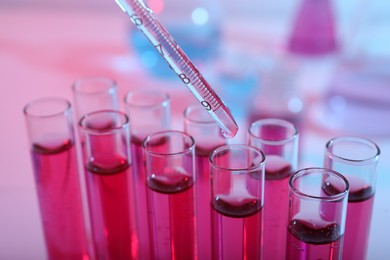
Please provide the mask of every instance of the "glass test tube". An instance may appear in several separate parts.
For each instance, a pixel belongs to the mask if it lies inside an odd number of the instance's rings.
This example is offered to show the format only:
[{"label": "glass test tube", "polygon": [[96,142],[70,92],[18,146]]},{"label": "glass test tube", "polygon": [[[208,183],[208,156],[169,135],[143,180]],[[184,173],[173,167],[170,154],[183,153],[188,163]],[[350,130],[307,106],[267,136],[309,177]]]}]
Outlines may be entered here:
[{"label": "glass test tube", "polygon": [[212,249],[213,259],[262,259],[263,198],[264,178],[264,164],[265,158],[262,152],[257,148],[245,145],[234,144],[219,147],[210,154],[211,188],[211,205],[213,209],[211,214],[212,236]]},{"label": "glass test tube", "polygon": [[195,181],[194,160],[194,155],[195,143],[193,138],[184,132],[171,130],[155,133],[148,136],[143,143],[143,147],[147,177],[147,184],[148,188],[147,195],[150,227],[152,231],[153,253],[153,258],[158,259],[197,259],[196,241],[195,196],[194,185]]},{"label": "glass test tube", "polygon": [[335,170],[343,174],[348,180],[350,184],[350,189],[348,201],[348,206],[346,228],[344,243],[343,259],[366,259],[374,199],[376,179],[376,169],[380,153],[379,147],[374,143],[367,139],[359,137],[351,137],[345,136],[331,139],[326,145],[324,163],[324,167]]},{"label": "glass test tube", "polygon": [[[83,153],[86,150],[83,148],[84,142],[83,131],[80,130],[80,121],[83,116],[89,113],[101,110],[108,109],[119,110],[118,87],[116,82],[108,77],[98,76],[88,77],[76,79],[72,85],[72,89],[75,112],[74,116],[76,125],[76,135],[75,135],[77,155],[79,164],[79,171],[81,174],[80,178],[84,208],[85,220],[87,224],[88,234],[87,232],[90,247],[93,247],[91,226],[88,208],[88,203],[86,187],[86,180],[85,167],[83,163],[86,159]],[[91,249],[92,253],[95,250]]]},{"label": "glass test tube", "polygon": [[73,127],[71,105],[67,100],[60,98],[42,98],[28,103],[24,108],[24,112],[30,144],[37,193],[45,239],[48,259],[80,259],[84,260],[90,258],[88,250],[86,232],[83,214],[77,163],[74,141]]},{"label": "glass test tube", "polygon": [[292,175],[289,181],[289,199],[288,234],[287,238],[286,255],[287,260],[337,259],[342,260],[342,255],[343,245],[349,186],[349,184],[345,177],[339,173],[329,169],[321,168],[308,168],[300,170]]},{"label": "glass test tube", "polygon": [[84,162],[86,174],[86,182],[88,198],[89,210],[91,220],[93,240],[95,252],[97,259],[135,259],[138,252],[133,212],[134,206],[132,194],[132,189],[133,185],[132,180],[129,123],[127,115],[121,112],[113,110],[102,110],[84,115],[80,121],[80,125],[84,138],[84,144],[83,146],[85,158]]},{"label": "glass test tube", "polygon": [[211,221],[210,217],[211,211],[210,202],[211,198],[210,191],[210,171],[209,156],[213,150],[218,147],[226,144],[226,139],[221,135],[219,126],[202,107],[196,104],[187,107],[184,112],[184,128],[185,132],[194,137],[195,141],[196,185],[195,185],[197,221],[198,247],[198,255],[199,259],[211,259]]},{"label": "glass test tube", "polygon": [[142,147],[142,142],[149,134],[168,129],[170,125],[170,99],[167,93],[155,90],[139,90],[129,91],[124,98],[126,112],[129,117],[131,126],[131,146],[133,162],[134,176],[134,195],[136,203],[140,250],[140,259],[151,259],[151,244],[150,231],[148,227],[148,214],[146,194],[147,190]]},{"label": "glass test tube", "polygon": [[268,119],[264,119],[253,122],[250,126],[248,134],[248,143],[262,150],[266,157],[265,172],[264,205],[263,253],[264,259],[276,259],[285,260],[285,251],[280,249],[286,247],[288,206],[288,185],[289,177],[297,170],[298,158],[298,140],[299,136],[297,128],[291,123],[285,120],[272,118]]}]

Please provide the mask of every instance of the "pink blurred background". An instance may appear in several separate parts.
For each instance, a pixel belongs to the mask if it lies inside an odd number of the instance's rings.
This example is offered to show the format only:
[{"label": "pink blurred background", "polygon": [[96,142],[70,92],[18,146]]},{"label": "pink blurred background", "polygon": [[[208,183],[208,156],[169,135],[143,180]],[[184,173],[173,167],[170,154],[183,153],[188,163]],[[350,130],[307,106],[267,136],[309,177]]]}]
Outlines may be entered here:
[{"label": "pink blurred background", "polygon": [[[390,174],[390,44],[390,4],[385,0],[347,0],[334,2],[336,33],[340,48],[336,53],[318,56],[292,55],[286,52],[286,43],[291,32],[295,14],[300,1],[264,0],[248,1],[217,0],[217,5],[221,12],[220,22],[221,34],[218,57],[207,65],[200,64],[200,71],[232,109],[241,128],[237,138],[231,142],[244,142],[248,121],[247,114],[258,107],[250,105],[260,89],[266,89],[260,83],[265,78],[275,82],[274,68],[282,64],[282,72],[290,73],[294,80],[291,86],[298,94],[300,105],[304,108],[299,115],[302,123],[301,167],[322,165],[323,148],[327,140],[337,135],[348,134],[360,135],[371,139],[379,145],[382,151],[378,171],[377,191],[368,254],[369,259],[389,259],[386,236],[390,231]],[[144,67],[129,40],[130,30],[135,29],[128,18],[117,6],[114,1],[102,0],[67,1],[31,0],[0,0],[0,84],[2,92],[0,96],[0,164],[2,168],[0,187],[0,259],[45,259],[45,251],[22,108],[28,101],[45,96],[62,96],[72,101],[71,84],[80,77],[103,75],[117,80],[121,99],[128,90],[147,87],[158,89],[163,88],[172,96],[172,110],[173,128],[182,129],[182,112],[187,105],[196,101],[179,80],[155,77]],[[222,83],[234,81],[238,81],[225,88]]]}]

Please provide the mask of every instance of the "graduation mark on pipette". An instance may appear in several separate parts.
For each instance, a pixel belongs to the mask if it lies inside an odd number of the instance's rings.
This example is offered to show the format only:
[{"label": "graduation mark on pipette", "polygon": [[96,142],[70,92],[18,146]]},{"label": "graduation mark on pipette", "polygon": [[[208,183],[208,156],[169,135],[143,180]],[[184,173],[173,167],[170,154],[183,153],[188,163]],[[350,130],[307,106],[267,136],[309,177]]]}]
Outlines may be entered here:
[{"label": "graduation mark on pipette", "polygon": [[141,0],[116,0],[116,3],[120,6],[122,10],[128,14],[131,20],[148,39],[166,61],[171,69],[177,74],[180,79],[208,112],[217,123],[221,129],[221,134],[227,138],[233,138],[238,131],[238,127],[231,113],[224,103],[210,86],[190,60],[166,29],[160,23],[154,16],[152,10]]}]

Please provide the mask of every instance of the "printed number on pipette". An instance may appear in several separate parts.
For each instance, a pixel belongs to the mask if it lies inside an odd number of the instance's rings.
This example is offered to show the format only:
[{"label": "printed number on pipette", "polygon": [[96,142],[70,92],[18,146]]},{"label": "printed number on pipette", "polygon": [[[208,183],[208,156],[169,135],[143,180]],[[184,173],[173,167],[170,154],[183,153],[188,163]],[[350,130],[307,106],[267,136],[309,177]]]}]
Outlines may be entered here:
[{"label": "printed number on pipette", "polygon": [[148,39],[166,61],[171,69],[176,73],[181,80],[209,113],[221,128],[221,133],[228,138],[234,137],[238,131],[238,127],[234,119],[229,110],[202,76],[165,28],[159,22],[154,16],[152,11],[142,0],[116,0],[117,4],[129,15],[132,21],[138,28]]}]

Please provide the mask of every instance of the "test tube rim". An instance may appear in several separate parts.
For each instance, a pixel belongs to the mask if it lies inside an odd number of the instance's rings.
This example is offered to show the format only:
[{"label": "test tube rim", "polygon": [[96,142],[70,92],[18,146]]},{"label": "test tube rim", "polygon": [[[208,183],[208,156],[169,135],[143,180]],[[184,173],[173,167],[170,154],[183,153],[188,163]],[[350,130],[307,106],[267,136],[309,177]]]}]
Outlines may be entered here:
[{"label": "test tube rim", "polygon": [[[215,149],[210,153],[209,158],[210,166],[216,169],[224,171],[224,170],[238,173],[241,172],[246,172],[258,170],[263,168],[265,164],[266,158],[265,154],[258,148],[254,146],[250,145],[242,144],[227,144],[219,147]],[[215,162],[213,159],[213,156],[218,153],[224,150],[230,149],[232,148],[237,149],[241,149],[243,150],[244,148],[249,149],[256,152],[257,154],[261,155],[261,160],[258,164],[248,167],[244,168],[240,168],[236,167],[234,168],[224,167],[217,164]]]},{"label": "test tube rim", "polygon": [[[277,118],[265,118],[267,119],[262,119],[252,122],[250,126],[248,131],[249,137],[259,141],[264,144],[271,145],[279,145],[287,143],[295,139],[299,139],[299,131],[297,127],[292,123],[286,120]],[[256,125],[267,125],[265,124],[272,125],[277,125],[287,127],[291,129],[293,129],[293,135],[292,133],[289,137],[279,140],[271,140],[263,139],[256,135],[253,131],[253,127]]]},{"label": "test tube rim", "polygon": [[[327,156],[333,160],[341,162],[348,164],[357,165],[364,165],[373,163],[378,161],[381,153],[381,151],[378,145],[374,142],[367,138],[356,136],[339,136],[331,139],[326,143],[325,148],[325,152]],[[340,156],[332,152],[330,148],[336,143],[340,141],[347,141],[364,144],[368,145],[375,150],[374,155],[367,158],[361,159],[357,159],[347,158],[344,156]]]},{"label": "test tube rim", "polygon": [[[164,106],[168,106],[170,101],[170,96],[167,92],[163,91],[156,90],[150,89],[139,89],[135,90],[131,90],[127,92],[123,98],[123,100],[126,106],[135,107],[150,108]],[[139,94],[139,93],[146,94],[153,94],[153,95],[161,97],[161,102],[159,102],[148,104],[144,104],[129,102],[128,99],[130,95]]]},{"label": "test tube rim", "polygon": [[[46,97],[38,98],[28,102],[24,107],[23,109],[23,113],[24,113],[26,117],[35,118],[49,118],[64,115],[71,110],[72,106],[69,100],[66,99],[61,97],[56,97],[52,96],[54,97]],[[31,109],[33,105],[34,106],[38,104],[42,104],[42,102],[59,102],[63,102],[63,109],[53,112],[52,110],[48,110],[46,114],[39,114],[31,113]]]},{"label": "test tube rim", "polygon": [[[155,157],[169,157],[182,156],[186,154],[193,153],[194,153],[195,147],[195,139],[190,135],[185,132],[177,130],[161,130],[163,131],[158,131],[148,135],[143,141],[142,144],[142,148],[145,154],[153,155]],[[170,134],[179,134],[185,137],[190,141],[190,145],[181,151],[177,152],[168,153],[156,152],[150,150],[146,145],[147,142],[153,137],[155,137],[159,135],[165,135],[169,133]]]},{"label": "test tube rim", "polygon": [[[72,85],[72,89],[74,93],[78,93],[79,95],[90,96],[98,95],[107,93],[107,89],[110,93],[115,90],[112,89],[116,89],[118,85],[116,81],[116,80],[113,79],[109,77],[99,76],[92,76],[90,77],[85,77],[77,79]],[[80,83],[87,81],[91,81],[92,80],[105,82],[108,83],[106,86],[99,89],[95,89],[92,91],[87,91],[79,86],[83,85]]]},{"label": "test tube rim", "polygon": [[[100,110],[91,112],[84,115],[83,115],[79,121],[79,125],[82,130],[89,134],[100,135],[109,135],[120,130],[128,128],[129,124],[129,118],[126,113],[123,112],[119,110],[107,109],[103,110]],[[115,127],[113,127],[109,129],[96,129],[90,128],[84,123],[87,118],[98,114],[102,114],[104,113],[110,113],[118,115],[123,119],[119,125]]]},{"label": "test tube rim", "polygon": [[[186,107],[183,113],[184,118],[190,122],[192,123],[199,124],[210,125],[208,124],[215,123],[213,124],[218,125],[217,123],[210,115],[206,110],[198,104],[191,104]],[[208,115],[207,120],[200,120],[189,116],[189,113],[195,110],[200,111],[204,111],[204,113]]]},{"label": "test tube rim", "polygon": [[[329,202],[336,201],[340,201],[340,199],[348,199],[348,197],[350,185],[346,177],[340,173],[331,169],[319,167],[309,167],[307,168],[303,168],[299,170],[292,174],[290,178],[288,183],[289,191],[293,193],[297,196],[301,198],[316,200],[328,201]],[[326,172],[331,173],[335,175],[339,178],[344,181],[345,185],[345,189],[336,194],[332,195],[324,196],[317,196],[308,194],[297,189],[293,184],[294,181],[299,177],[306,174],[312,173],[315,172],[321,173]]]}]

